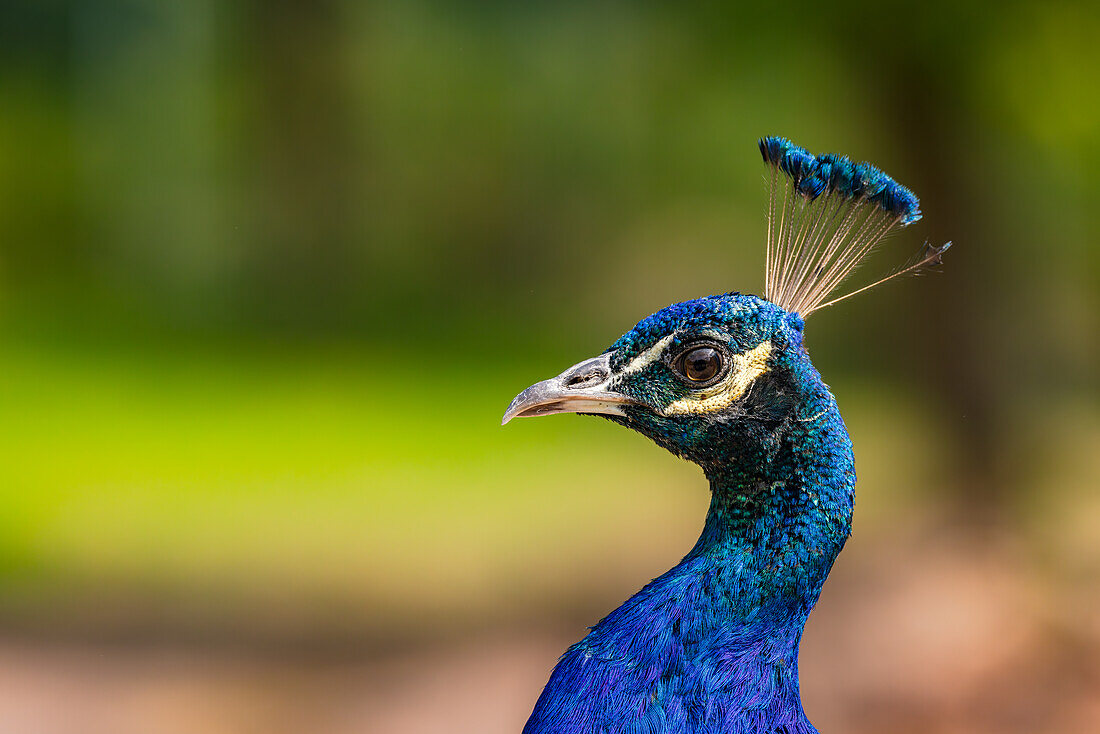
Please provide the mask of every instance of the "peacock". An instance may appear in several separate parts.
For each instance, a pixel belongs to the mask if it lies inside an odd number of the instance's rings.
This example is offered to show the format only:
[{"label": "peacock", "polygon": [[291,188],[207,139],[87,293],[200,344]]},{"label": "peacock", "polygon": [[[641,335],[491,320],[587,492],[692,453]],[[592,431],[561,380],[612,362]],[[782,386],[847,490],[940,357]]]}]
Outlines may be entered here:
[{"label": "peacock", "polygon": [[799,690],[798,655],[802,632],[833,563],[850,535],[856,477],[852,444],[835,399],[811,361],[803,342],[804,320],[814,312],[898,276],[935,267],[950,244],[924,247],[911,262],[881,280],[839,297],[831,297],[848,275],[885,237],[921,218],[917,196],[877,168],[839,155],[813,155],[781,136],[759,140],[769,185],[764,297],[731,292],[675,303],[643,319],[603,352],[519,393],[502,419],[568,413],[596,414],[641,433],[669,451],[700,466],[711,487],[710,505],[699,540],[678,565],[654,580],[594,626],[560,658],[525,727],[525,734],[623,734],[627,733],[802,734],[817,732],[804,713]]}]

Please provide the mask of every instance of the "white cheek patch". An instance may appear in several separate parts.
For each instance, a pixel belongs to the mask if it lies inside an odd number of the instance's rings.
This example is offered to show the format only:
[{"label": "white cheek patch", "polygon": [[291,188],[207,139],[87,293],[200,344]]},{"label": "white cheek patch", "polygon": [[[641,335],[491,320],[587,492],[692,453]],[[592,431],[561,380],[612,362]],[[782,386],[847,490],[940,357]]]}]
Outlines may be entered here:
[{"label": "white cheek patch", "polygon": [[637,356],[621,370],[619,372],[620,376],[641,371],[660,358],[673,340],[675,332],[659,340],[648,349]]},{"label": "white cheek patch", "polygon": [[765,341],[752,350],[733,356],[733,364],[726,378],[722,381],[692,395],[670,403],[662,412],[666,415],[703,414],[724,410],[746,393],[754,380],[767,371],[767,362],[771,354],[772,346],[770,341]]}]

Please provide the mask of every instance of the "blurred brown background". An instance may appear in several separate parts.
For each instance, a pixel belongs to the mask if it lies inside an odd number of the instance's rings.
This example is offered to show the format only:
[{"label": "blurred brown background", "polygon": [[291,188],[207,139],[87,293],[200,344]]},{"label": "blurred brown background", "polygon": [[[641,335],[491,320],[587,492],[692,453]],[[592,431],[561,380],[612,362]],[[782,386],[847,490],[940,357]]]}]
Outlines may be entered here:
[{"label": "blurred brown background", "polygon": [[860,479],[855,531],[806,630],[802,659],[805,708],[822,732],[1100,732],[1100,251],[1095,203],[1100,195],[1100,9],[1093,3],[755,3],[49,0],[0,3],[0,730],[29,734],[518,732],[558,654],[590,624],[680,558],[697,536],[708,499],[701,475],[638,437],[603,421],[571,416],[499,426],[499,416],[517,390],[603,348],[640,318],[672,301],[734,289],[755,292],[763,279],[764,189],[755,139],[768,133],[875,162],[920,194],[926,218],[890,242],[862,274],[869,280],[932,241],[955,240],[942,274],[901,282],[822,312],[809,322],[808,345],[839,400],[854,438]]}]

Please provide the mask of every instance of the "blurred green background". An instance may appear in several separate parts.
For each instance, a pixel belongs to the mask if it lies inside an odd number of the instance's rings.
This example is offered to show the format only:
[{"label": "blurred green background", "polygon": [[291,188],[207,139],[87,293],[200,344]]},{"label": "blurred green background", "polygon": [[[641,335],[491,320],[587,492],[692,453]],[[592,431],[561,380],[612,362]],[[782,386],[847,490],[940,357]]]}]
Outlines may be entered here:
[{"label": "blurred green background", "polygon": [[755,139],[769,133],[876,163],[920,194],[926,218],[889,242],[861,274],[869,281],[930,242],[955,241],[942,274],[897,283],[815,315],[806,336],[817,366],[835,390],[854,437],[860,481],[855,534],[807,630],[802,666],[807,709],[822,731],[1100,731],[1100,246],[1096,202],[1100,196],[1100,9],[1092,3],[758,4],[623,2],[452,2],[49,0],[0,3],[0,674],[0,718],[38,732],[518,731],[563,645],[691,547],[708,501],[700,472],[606,422],[572,416],[498,426],[503,409],[518,390],[604,348],[641,317],[673,301],[730,290],[758,291],[763,278],[764,184]]}]

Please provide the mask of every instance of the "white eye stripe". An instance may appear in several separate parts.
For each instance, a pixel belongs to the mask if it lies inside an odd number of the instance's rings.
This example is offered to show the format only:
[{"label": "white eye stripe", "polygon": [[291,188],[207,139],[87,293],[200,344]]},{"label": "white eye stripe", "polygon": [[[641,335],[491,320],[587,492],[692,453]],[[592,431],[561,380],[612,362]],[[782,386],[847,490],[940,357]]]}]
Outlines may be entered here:
[{"label": "white eye stripe", "polygon": [[733,364],[726,378],[717,384],[669,404],[661,411],[666,415],[702,414],[724,410],[746,393],[753,382],[768,369],[767,364],[772,348],[771,341],[765,341],[755,348],[746,352],[732,356]]},{"label": "white eye stripe", "polygon": [[659,359],[672,342],[676,334],[674,332],[659,340],[648,349],[637,356],[621,370],[617,374],[624,375],[640,371]]}]

